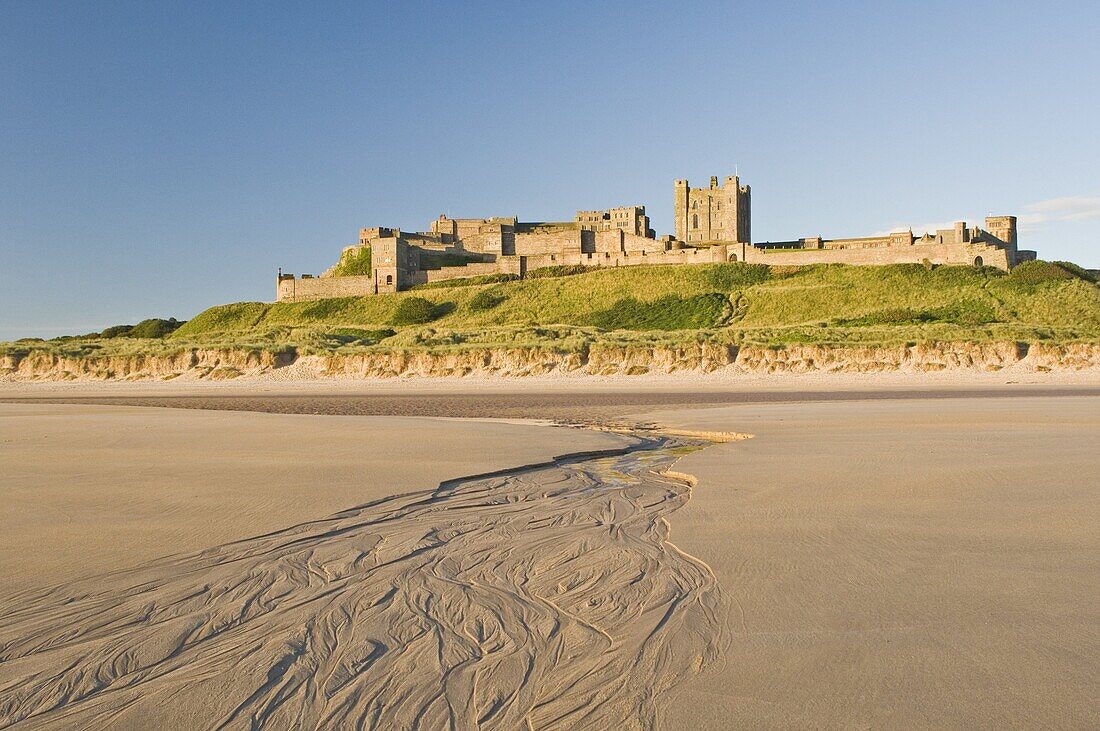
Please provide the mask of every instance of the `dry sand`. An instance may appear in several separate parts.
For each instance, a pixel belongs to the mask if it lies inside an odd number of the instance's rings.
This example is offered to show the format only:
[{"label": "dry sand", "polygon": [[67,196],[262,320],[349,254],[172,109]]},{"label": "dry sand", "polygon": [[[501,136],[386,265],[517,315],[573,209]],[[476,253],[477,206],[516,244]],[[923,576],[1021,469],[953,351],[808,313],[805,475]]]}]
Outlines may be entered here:
[{"label": "dry sand", "polygon": [[[1016,386],[923,397],[899,381],[894,400],[798,392],[741,399],[641,396],[613,386],[617,400],[561,392],[512,401],[474,396],[445,400],[360,399],[356,413],[445,407],[452,412],[522,415],[625,418],[696,429],[751,432],[755,439],[693,451],[691,439],[652,444],[614,435],[516,424],[381,417],[306,416],[125,407],[0,404],[4,481],[0,576],[23,592],[0,602],[0,719],[35,714],[21,726],[230,727],[345,726],[360,718],[379,728],[435,727],[643,728],[660,719],[662,728],[1096,728],[1100,670],[1100,530],[1095,455],[1100,439],[1100,395],[1028,397]],[[216,392],[172,392],[199,406],[332,412],[341,406],[318,389],[275,400],[240,388],[220,393],[245,402],[197,404]],[[618,449],[629,443],[653,448],[430,488],[442,480],[586,449]],[[674,469],[700,478],[696,488],[661,472],[684,454]]]}]

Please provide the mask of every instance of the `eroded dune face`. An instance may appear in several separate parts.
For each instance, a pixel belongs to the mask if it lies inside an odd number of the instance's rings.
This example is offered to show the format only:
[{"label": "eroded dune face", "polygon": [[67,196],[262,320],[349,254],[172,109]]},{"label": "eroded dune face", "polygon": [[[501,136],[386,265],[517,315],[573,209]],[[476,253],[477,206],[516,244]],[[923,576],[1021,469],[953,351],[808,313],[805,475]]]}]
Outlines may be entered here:
[{"label": "eroded dune face", "polygon": [[725,605],[709,568],[670,545],[664,518],[687,500],[687,485],[662,473],[691,440],[642,439],[627,454],[575,460],[505,475],[454,482],[434,491],[394,497],[287,530],[54,589],[45,595],[14,597],[0,606],[0,727],[23,720],[19,727],[308,728],[650,728],[656,723],[655,696],[715,659],[723,641]]}]

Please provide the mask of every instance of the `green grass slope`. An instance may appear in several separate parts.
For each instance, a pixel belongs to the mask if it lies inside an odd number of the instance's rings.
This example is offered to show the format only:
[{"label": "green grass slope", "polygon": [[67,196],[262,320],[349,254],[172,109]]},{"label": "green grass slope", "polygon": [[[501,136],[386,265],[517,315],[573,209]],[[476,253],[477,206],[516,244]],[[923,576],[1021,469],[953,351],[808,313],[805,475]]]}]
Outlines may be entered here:
[{"label": "green grass slope", "polygon": [[570,348],[598,340],[621,342],[669,342],[703,339],[753,343],[894,344],[907,341],[998,340],[1100,341],[1100,288],[1069,266],[1038,261],[1007,273],[991,268],[902,265],[871,267],[828,265],[794,267],[736,264],[717,264],[600,269],[572,275],[470,285],[466,283],[388,295],[343,298],[299,303],[243,303],[214,307],[198,315],[170,336],[173,341],[229,343],[238,338],[331,349],[328,334],[339,328],[354,328],[395,334],[379,339],[363,339],[350,347],[421,348],[538,345]]},{"label": "green grass slope", "polygon": [[667,345],[698,341],[775,346],[799,343],[831,345],[888,345],[941,342],[1100,342],[1100,292],[1090,272],[1063,262],[1032,262],[1007,273],[991,268],[902,265],[874,267],[819,265],[796,267],[732,264],[591,269],[564,267],[520,280],[493,277],[444,283],[397,294],[291,303],[244,302],[209,308],[173,331],[153,321],[100,334],[0,344],[0,355],[45,350],[73,357],[96,355],[165,355],[196,347],[352,353],[369,350],[444,350],[502,347],[535,347],[576,352],[597,343],[617,345]]}]

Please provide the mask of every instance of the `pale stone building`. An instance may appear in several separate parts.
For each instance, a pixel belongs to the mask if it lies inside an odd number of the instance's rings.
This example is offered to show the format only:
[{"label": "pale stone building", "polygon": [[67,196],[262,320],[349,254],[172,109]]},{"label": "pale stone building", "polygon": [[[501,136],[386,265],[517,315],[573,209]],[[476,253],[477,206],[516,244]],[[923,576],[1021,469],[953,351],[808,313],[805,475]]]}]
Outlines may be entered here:
[{"label": "pale stone building", "polygon": [[674,208],[676,239],[689,244],[698,244],[717,241],[741,243],[751,241],[750,224],[751,191],[749,185],[741,186],[738,176],[727,176],[723,184],[719,187],[717,177],[710,177],[710,188],[691,188],[687,180],[677,180],[674,184]]},{"label": "pale stone building", "polygon": [[1006,270],[1036,254],[1018,249],[1015,216],[986,217],[984,228],[968,227],[964,221],[934,233],[903,231],[875,237],[832,239],[813,236],[790,241],[751,243],[751,189],[735,176],[726,177],[721,187],[713,176],[708,188],[691,188],[686,180],[674,181],[675,236],[656,238],[644,206],[627,206],[598,211],[578,211],[571,222],[520,222],[516,216],[454,219],[442,215],[432,221],[427,232],[404,232],[397,228],[377,227],[360,229],[358,243],[344,253],[369,246],[371,253],[371,274],[339,276],[335,267],[317,277],[280,274],[276,287],[279,302],[395,292],[428,282],[492,274],[524,275],[530,270],[555,266],[588,266],[597,267],[732,262],[786,265],[837,263],[858,265],[902,263],[922,263],[991,266]]}]

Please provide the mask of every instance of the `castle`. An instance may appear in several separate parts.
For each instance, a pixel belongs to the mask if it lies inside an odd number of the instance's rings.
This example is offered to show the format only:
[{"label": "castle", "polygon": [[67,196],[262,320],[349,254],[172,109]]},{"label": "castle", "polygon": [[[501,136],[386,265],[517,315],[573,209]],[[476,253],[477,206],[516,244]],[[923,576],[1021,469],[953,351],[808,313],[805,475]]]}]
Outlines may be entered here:
[{"label": "castle", "polygon": [[619,266],[735,262],[793,265],[838,263],[858,265],[916,263],[992,266],[1007,270],[1019,262],[1035,258],[1035,252],[1017,249],[1016,216],[986,217],[984,229],[957,222],[953,228],[915,235],[912,230],[861,238],[829,239],[813,236],[790,241],[750,243],[751,191],[736,175],[726,177],[721,185],[713,176],[708,188],[692,188],[686,179],[674,182],[675,234],[657,238],[643,206],[578,211],[570,222],[521,222],[515,217],[452,219],[442,215],[424,232],[409,233],[395,228],[362,228],[357,245],[345,248],[341,262],[370,249],[370,273],[345,274],[339,264],[316,277],[278,273],[277,301],[296,301],[397,292],[419,284],[491,274],[525,275],[527,271],[554,266],[615,267]]}]

